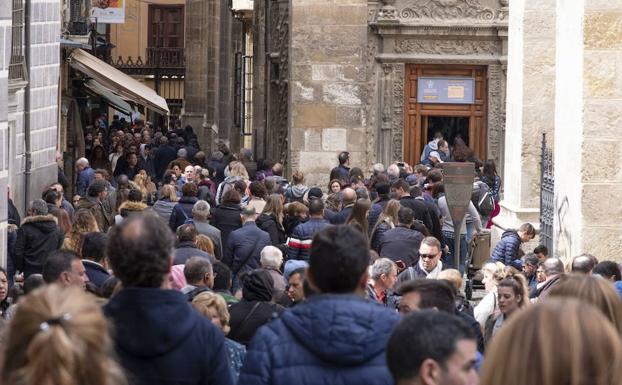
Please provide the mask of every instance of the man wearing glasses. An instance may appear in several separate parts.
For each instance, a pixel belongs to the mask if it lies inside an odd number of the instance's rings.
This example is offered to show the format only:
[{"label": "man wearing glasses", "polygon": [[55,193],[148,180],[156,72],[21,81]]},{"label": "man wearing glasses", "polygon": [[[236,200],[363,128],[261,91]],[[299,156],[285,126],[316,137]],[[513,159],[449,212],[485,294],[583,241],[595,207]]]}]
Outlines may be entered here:
[{"label": "man wearing glasses", "polygon": [[418,278],[423,278],[436,279],[438,275],[443,269],[443,265],[441,259],[442,252],[440,242],[434,237],[429,236],[424,238],[420,243],[419,252],[419,261],[413,266],[409,267],[398,276],[398,282],[402,282]]}]

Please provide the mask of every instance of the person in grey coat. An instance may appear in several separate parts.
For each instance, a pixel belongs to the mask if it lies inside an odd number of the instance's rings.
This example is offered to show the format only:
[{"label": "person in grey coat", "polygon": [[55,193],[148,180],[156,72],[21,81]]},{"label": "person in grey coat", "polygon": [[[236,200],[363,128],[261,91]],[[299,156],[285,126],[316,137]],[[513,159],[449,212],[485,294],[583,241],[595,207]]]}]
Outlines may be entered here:
[{"label": "person in grey coat", "polygon": [[198,233],[208,236],[212,241],[214,245],[214,252],[216,259],[221,260],[223,251],[221,237],[221,231],[210,224],[208,220],[209,218],[211,208],[208,202],[203,200],[199,200],[194,205],[192,210],[193,218],[193,222]]}]

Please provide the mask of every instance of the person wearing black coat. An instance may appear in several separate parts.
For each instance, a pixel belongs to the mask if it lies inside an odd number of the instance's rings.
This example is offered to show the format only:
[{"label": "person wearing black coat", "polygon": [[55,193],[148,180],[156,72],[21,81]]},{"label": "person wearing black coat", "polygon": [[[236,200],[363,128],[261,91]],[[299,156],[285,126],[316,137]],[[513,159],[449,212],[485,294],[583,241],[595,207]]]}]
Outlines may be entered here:
[{"label": "person wearing black coat", "polygon": [[210,218],[210,224],[212,225],[221,231],[221,240],[223,246],[227,244],[229,236],[232,232],[242,227],[242,224],[240,216],[242,210],[240,206],[240,194],[234,189],[232,189],[223,194],[223,202],[212,211]]},{"label": "person wearing black coat", "polygon": [[242,300],[230,306],[229,310],[230,314],[230,325],[231,329],[228,335],[229,338],[246,346],[259,328],[279,316],[286,309],[280,305],[271,303],[273,292],[273,278],[267,270],[259,269],[247,272],[242,278]]},{"label": "person wearing black coat", "polygon": [[114,330],[112,334],[117,357],[132,385],[232,385],[224,334],[210,320],[202,316],[189,305],[184,294],[178,291],[161,289],[171,270],[170,255],[174,240],[169,229],[158,216],[146,215],[142,216],[131,216],[110,231],[107,253],[112,270],[122,283],[122,288],[104,307],[104,312]]},{"label": "person wearing black coat", "polygon": [[243,224],[241,228],[234,231],[229,235],[223,255],[223,263],[230,267],[234,277],[238,277],[245,272],[260,267],[260,254],[264,247],[271,245],[270,236],[264,231],[258,228],[255,222],[256,214],[253,207],[247,207],[241,212],[241,217]]},{"label": "person wearing black coat", "polygon": [[43,267],[48,255],[52,252],[61,248],[64,240],[64,236],[57,224],[57,220],[53,215],[49,214],[46,203],[42,199],[37,199],[30,203],[29,216],[24,219],[22,226],[18,229],[15,247],[15,258],[14,263],[15,269],[24,273],[24,279],[33,274],[41,274]]},{"label": "person wearing black coat", "polygon": [[257,217],[256,222],[257,226],[262,230],[268,233],[270,237],[271,244],[277,247],[286,243],[287,237],[283,225],[277,221],[277,219],[274,214],[266,214],[262,213]]},{"label": "person wearing black coat", "polygon": [[395,228],[386,231],[382,236],[379,243],[379,254],[383,257],[388,258],[395,262],[400,261],[404,262],[408,266],[414,266],[418,260],[418,252],[420,244],[424,237],[421,232],[411,229],[413,222],[413,212],[409,208],[401,207],[398,213],[398,223]]},{"label": "person wearing black coat", "polygon": [[414,219],[421,221],[426,227],[429,230],[433,229],[432,219],[430,217],[426,204],[421,200],[416,199],[410,195],[410,187],[407,182],[402,179],[399,179],[392,184],[391,188],[395,193],[397,198],[402,206],[409,208],[414,212]]},{"label": "person wearing black coat", "polygon": [[161,144],[155,154],[154,159],[154,165],[157,178],[159,181],[163,176],[169,163],[173,161],[177,158],[177,152],[168,142],[168,138],[164,135],[160,140]]}]

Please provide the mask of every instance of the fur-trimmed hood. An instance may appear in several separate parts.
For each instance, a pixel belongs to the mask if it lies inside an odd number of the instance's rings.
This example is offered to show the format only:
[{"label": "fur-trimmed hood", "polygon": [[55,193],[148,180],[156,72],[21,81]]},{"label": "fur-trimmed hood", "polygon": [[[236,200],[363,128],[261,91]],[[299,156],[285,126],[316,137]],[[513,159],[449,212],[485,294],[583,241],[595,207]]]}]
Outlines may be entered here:
[{"label": "fur-trimmed hood", "polygon": [[25,218],[22,223],[22,227],[27,226],[32,226],[38,228],[42,232],[46,233],[50,233],[58,229],[56,217],[50,214],[45,215],[38,215],[30,216]]},{"label": "fur-trimmed hood", "polygon": [[139,212],[144,210],[148,207],[145,203],[141,202],[130,201],[126,201],[119,206],[119,211],[123,216],[123,212]]}]

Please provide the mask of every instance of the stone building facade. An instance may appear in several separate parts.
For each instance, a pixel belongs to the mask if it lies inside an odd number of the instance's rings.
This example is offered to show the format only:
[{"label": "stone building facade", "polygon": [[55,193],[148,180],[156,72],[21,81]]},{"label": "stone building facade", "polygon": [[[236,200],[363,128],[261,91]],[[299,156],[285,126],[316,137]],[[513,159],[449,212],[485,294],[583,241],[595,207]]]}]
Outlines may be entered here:
[{"label": "stone building facade", "polygon": [[[57,169],[55,157],[57,141],[60,19],[60,5],[59,1],[41,0],[32,0],[27,2],[17,0],[3,1],[0,7],[0,189],[0,196],[5,197],[7,185],[11,190],[11,196],[23,219],[28,201],[41,196],[41,188],[57,180]],[[3,198],[0,207],[0,265],[6,266],[6,202]],[[24,17],[27,12],[30,18]],[[16,33],[21,34],[18,39]]]},{"label": "stone building facade", "polygon": [[[264,45],[256,44],[255,57],[265,56],[273,59],[271,63],[255,70],[277,78],[263,79],[267,87],[279,81],[287,86],[287,100],[279,102],[277,94],[256,96],[255,122],[258,153],[273,159],[285,160],[291,170],[299,168],[308,172],[308,183],[326,186],[329,169],[335,165],[337,152],[348,150],[354,163],[367,169],[375,162],[388,163],[399,160],[417,164],[422,149],[433,130],[432,120],[456,117],[464,124],[463,133],[480,158],[494,159],[500,164],[503,159],[507,49],[508,2],[503,0],[385,0],[381,1],[367,0],[293,0],[285,3],[273,19],[285,14],[286,22],[275,33],[269,34]],[[417,81],[422,76],[455,76],[473,78],[475,86],[475,100],[470,106],[430,105],[418,102],[416,97]],[[266,23],[267,16],[258,16],[260,1],[256,1],[256,28],[280,23]],[[272,150],[269,143],[275,138],[286,151]],[[286,66],[281,64],[286,57]]]}]

